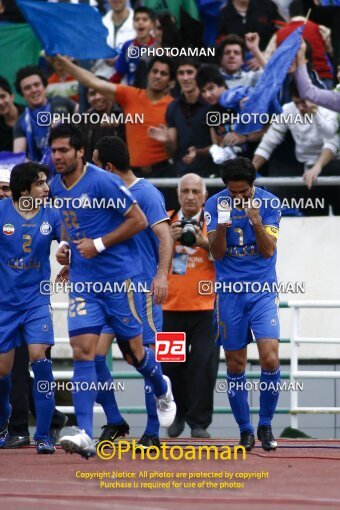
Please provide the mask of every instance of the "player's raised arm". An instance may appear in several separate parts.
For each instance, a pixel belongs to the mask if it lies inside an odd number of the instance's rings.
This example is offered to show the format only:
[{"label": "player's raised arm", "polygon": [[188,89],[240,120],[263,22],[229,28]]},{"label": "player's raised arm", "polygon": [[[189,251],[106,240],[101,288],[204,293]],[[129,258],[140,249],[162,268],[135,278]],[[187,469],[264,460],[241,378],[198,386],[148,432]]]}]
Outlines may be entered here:
[{"label": "player's raised arm", "polygon": [[77,249],[83,257],[89,259],[94,257],[108,248],[112,246],[126,241],[148,226],[147,220],[143,212],[137,204],[134,204],[125,216],[125,221],[112,231],[104,236],[94,239],[84,238],[79,240],[73,241],[77,246]]},{"label": "player's raised arm", "polygon": [[63,67],[64,70],[68,72],[77,80],[85,86],[96,90],[107,97],[114,101],[115,99],[116,85],[108,82],[104,80],[97,78],[94,74],[87,70],[86,70],[75,64],[68,59],[62,56],[58,55],[56,59]]},{"label": "player's raised arm", "polygon": [[[208,232],[208,236],[210,251],[212,255],[215,260],[221,260],[224,256],[226,252],[227,247],[226,236],[226,231],[230,224],[231,209],[230,204],[228,200],[223,199],[218,201],[217,206],[216,212],[214,211],[216,229],[212,231]],[[211,220],[208,219],[210,225]]]},{"label": "player's raised arm", "polygon": [[[265,227],[262,222],[261,218],[259,214],[259,209],[254,207],[246,208],[246,212],[247,216],[252,223],[256,239],[257,247],[259,254],[265,258],[269,258],[273,256],[276,248],[277,238],[267,232]],[[272,229],[277,231],[279,229]]]},{"label": "player's raised arm", "polygon": [[109,247],[119,243],[121,243],[129,239],[139,232],[145,229],[148,225],[147,219],[142,211],[138,205],[134,204],[129,211],[125,216],[125,221],[117,228],[110,233],[106,235],[102,238],[105,247]]}]

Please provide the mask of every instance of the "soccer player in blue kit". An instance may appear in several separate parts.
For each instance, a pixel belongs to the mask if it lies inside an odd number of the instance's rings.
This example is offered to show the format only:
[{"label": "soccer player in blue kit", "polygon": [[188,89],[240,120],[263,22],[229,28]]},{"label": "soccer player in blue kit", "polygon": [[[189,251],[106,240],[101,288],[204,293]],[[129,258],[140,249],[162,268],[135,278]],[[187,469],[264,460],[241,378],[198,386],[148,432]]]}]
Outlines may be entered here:
[{"label": "soccer player in blue kit", "polygon": [[[93,162],[98,166],[121,177],[125,184],[137,200],[148,221],[148,227],[137,234],[135,238],[142,261],[142,272],[140,277],[141,285],[150,292],[142,292],[143,345],[147,347],[153,347],[155,343],[155,333],[162,330],[162,309],[161,304],[166,300],[168,284],[168,273],[172,258],[172,252],[173,248],[169,225],[169,218],[165,209],[164,198],[160,191],[143,178],[137,178],[130,168],[129,154],[125,142],[117,137],[105,137],[97,141],[93,154]],[[98,441],[110,440],[129,433],[129,427],[119,411],[113,391],[103,390],[98,393],[97,402],[101,403],[106,415],[108,423],[103,428],[103,433]],[[153,446],[160,447],[159,436],[159,422],[157,416],[155,400],[150,382],[145,377],[145,398],[147,414],[147,424],[144,433],[137,444],[142,448]],[[96,365],[98,378],[103,382],[111,382],[112,378],[106,363],[106,357],[115,335],[111,328],[105,326],[101,333],[96,353]]]},{"label": "soccer player in blue kit", "polygon": [[205,206],[205,213],[210,249],[215,260],[216,272],[216,284],[215,323],[218,339],[222,344],[225,351],[227,367],[228,397],[233,414],[240,429],[240,442],[249,452],[255,445],[254,429],[251,423],[246,384],[245,370],[247,359],[247,344],[251,342],[253,334],[257,343],[261,367],[260,388],[260,407],[257,434],[264,450],[269,451],[278,448],[272,432],[271,423],[277,405],[279,393],[277,389],[280,378],[280,372],[278,356],[278,343],[280,335],[278,309],[278,298],[275,291],[276,275],[276,246],[279,230],[280,212],[278,198],[262,189],[253,186],[256,175],[255,167],[248,159],[239,157],[224,163],[221,172],[221,176],[226,188],[209,199]]},{"label": "soccer player in blue kit", "polygon": [[38,454],[53,454],[55,449],[51,442],[49,434],[51,420],[55,405],[53,387],[52,363],[45,355],[46,349],[54,344],[54,338],[49,295],[42,294],[40,290],[41,281],[50,280],[50,247],[53,239],[60,240],[61,221],[59,213],[55,208],[40,206],[36,200],[48,197],[49,188],[47,184],[48,167],[37,163],[29,162],[16,165],[11,172],[10,183],[12,199],[8,198],[0,201],[0,222],[1,226],[0,239],[0,357],[0,448],[5,447],[8,436],[8,421],[11,411],[9,400],[10,390],[10,375],[13,365],[15,349],[23,340],[27,343],[34,379],[33,394],[37,420],[34,438]]},{"label": "soccer player in blue kit", "polygon": [[[116,176],[91,164],[83,162],[84,142],[80,129],[70,125],[59,125],[51,130],[50,141],[53,162],[58,174],[51,183],[52,195],[63,201],[61,211],[71,254],[70,269],[70,284],[83,283],[85,290],[71,289],[68,318],[69,334],[74,358],[73,399],[79,430],[78,434],[61,437],[60,442],[65,451],[78,453],[87,458],[96,454],[92,424],[94,403],[98,394],[90,386],[98,381],[95,363],[95,354],[100,332],[105,324],[109,324],[116,333],[117,342],[125,360],[150,381],[156,400],[158,417],[161,425],[166,426],[175,419],[176,407],[172,395],[170,383],[163,377],[160,366],[156,361],[152,349],[144,348],[142,342],[141,295],[130,291],[132,282],[138,287],[138,278],[141,271],[141,263],[136,243],[133,236],[148,226],[146,218],[122,180]],[[58,250],[57,259],[68,264],[68,247],[64,245]],[[107,284],[118,283],[126,283],[126,289],[119,292],[107,290]],[[104,200],[104,205],[93,207],[94,201]],[[103,284],[102,291],[94,290],[98,283]],[[78,386],[91,388],[77,391]]]}]

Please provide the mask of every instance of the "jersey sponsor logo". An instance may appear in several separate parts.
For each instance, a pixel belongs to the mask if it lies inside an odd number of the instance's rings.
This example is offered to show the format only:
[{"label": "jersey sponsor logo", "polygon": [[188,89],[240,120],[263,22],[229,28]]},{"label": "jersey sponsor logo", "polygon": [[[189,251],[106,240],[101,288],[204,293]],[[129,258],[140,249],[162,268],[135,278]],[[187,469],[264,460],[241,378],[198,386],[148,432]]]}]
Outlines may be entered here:
[{"label": "jersey sponsor logo", "polygon": [[40,230],[41,234],[45,235],[49,235],[51,233],[52,229],[51,225],[47,222],[43,222],[40,227]]},{"label": "jersey sponsor logo", "polygon": [[155,341],[156,357],[156,361],[161,362],[186,362],[186,332],[157,332]]},{"label": "jersey sponsor logo", "polygon": [[208,227],[211,222],[211,216],[209,212],[207,211],[204,212],[204,216],[206,223],[206,224]]},{"label": "jersey sponsor logo", "polygon": [[4,225],[3,226],[3,233],[6,235],[12,235],[15,231],[15,229],[13,225],[11,224],[6,224]]}]

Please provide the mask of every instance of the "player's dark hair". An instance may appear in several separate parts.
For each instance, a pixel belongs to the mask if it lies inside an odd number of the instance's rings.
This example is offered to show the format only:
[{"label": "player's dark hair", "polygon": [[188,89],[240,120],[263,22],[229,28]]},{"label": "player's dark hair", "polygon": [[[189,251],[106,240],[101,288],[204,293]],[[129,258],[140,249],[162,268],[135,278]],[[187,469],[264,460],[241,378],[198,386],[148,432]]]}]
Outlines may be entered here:
[{"label": "player's dark hair", "polygon": [[238,157],[231,160],[226,161],[222,166],[220,173],[220,175],[225,185],[230,181],[247,181],[251,186],[256,178],[256,170],[253,164],[249,159],[242,157]]},{"label": "player's dark hair", "polygon": [[159,62],[168,66],[169,70],[170,80],[174,80],[175,78],[175,66],[174,61],[170,57],[164,56],[155,56],[149,61],[147,69],[147,73],[149,74],[153,67],[156,62]]},{"label": "player's dark hair", "polygon": [[7,79],[1,76],[0,77],[0,88],[2,89],[9,94],[12,94],[12,90],[10,85]]},{"label": "player's dark hair", "polygon": [[246,48],[245,40],[238,35],[236,34],[230,34],[223,39],[218,47],[219,60],[220,62],[224,52],[224,50],[227,45],[239,45],[241,48],[243,59],[245,58]]},{"label": "player's dark hair", "polygon": [[18,94],[23,95],[22,93],[21,86],[21,81],[24,79],[33,75],[37,75],[40,77],[43,84],[44,88],[46,88],[48,83],[46,75],[43,72],[38,66],[30,65],[19,69],[16,74],[15,84],[15,88]]},{"label": "player's dark hair", "polygon": [[133,18],[135,21],[136,16],[141,13],[143,14],[147,14],[149,18],[153,21],[155,21],[156,17],[155,13],[152,9],[142,6],[141,6],[134,9],[134,14]]},{"label": "player's dark hair", "polygon": [[51,129],[48,142],[50,146],[54,140],[62,138],[70,138],[70,146],[77,150],[83,149],[85,145],[85,141],[83,133],[80,128],[74,125],[70,124],[60,124],[55,127]]},{"label": "player's dark hair", "polygon": [[218,66],[211,64],[205,64],[200,67],[197,73],[196,77],[197,87],[201,90],[209,83],[213,83],[218,86],[222,86],[226,87],[226,85],[223,77],[219,70]]},{"label": "player's dark hair", "polygon": [[116,136],[105,136],[98,140],[95,145],[94,149],[98,150],[98,158],[104,169],[108,162],[115,166],[118,170],[123,171],[128,171],[130,168],[130,159],[128,150],[127,146],[124,141],[120,138]]},{"label": "player's dark hair", "polygon": [[49,174],[49,170],[47,166],[39,163],[33,162],[25,162],[14,166],[11,172],[9,185],[12,193],[12,197],[14,201],[18,201],[20,198],[22,192],[26,191],[30,192],[32,184],[38,181],[40,173],[44,173],[47,178]]}]

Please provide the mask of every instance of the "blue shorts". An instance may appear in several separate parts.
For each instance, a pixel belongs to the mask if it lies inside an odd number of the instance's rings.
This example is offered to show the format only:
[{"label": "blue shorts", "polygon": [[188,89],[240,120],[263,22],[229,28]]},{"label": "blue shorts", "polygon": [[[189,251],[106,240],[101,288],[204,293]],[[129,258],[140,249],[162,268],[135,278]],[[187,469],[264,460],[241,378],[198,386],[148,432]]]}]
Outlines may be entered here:
[{"label": "blue shorts", "polygon": [[[155,335],[157,331],[162,331],[162,324],[163,320],[162,313],[162,305],[154,304],[153,300],[153,296],[147,293],[141,293],[142,307],[142,314],[143,336],[143,345],[155,344]],[[100,333],[110,334],[114,334],[115,332],[113,328],[111,328],[107,325],[105,325]]]},{"label": "blue shorts", "polygon": [[54,335],[50,305],[45,304],[25,310],[0,310],[0,353],[5,353],[20,345],[23,341],[29,344],[41,344],[54,345]]},{"label": "blue shorts", "polygon": [[71,292],[69,297],[68,320],[69,337],[90,333],[99,334],[106,323],[114,330],[118,339],[124,340],[128,340],[137,336],[142,333],[141,306],[141,298],[139,293],[133,292],[130,283],[135,281],[132,279],[126,281],[126,291],[116,292]]},{"label": "blue shorts", "polygon": [[253,341],[253,334],[256,340],[263,338],[280,339],[279,311],[279,301],[276,293],[226,293],[217,295],[215,304],[214,321],[214,325],[216,336],[216,341],[223,346],[224,350],[240,350]]}]

